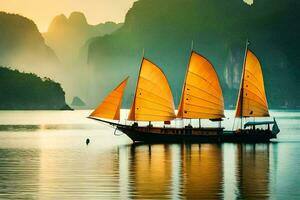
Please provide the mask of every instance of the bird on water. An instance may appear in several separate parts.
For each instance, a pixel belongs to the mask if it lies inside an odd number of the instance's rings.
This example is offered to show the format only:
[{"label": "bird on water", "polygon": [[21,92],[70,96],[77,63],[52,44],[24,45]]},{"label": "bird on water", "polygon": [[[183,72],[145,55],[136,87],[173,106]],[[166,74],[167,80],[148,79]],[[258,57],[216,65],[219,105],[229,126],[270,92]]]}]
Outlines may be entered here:
[{"label": "bird on water", "polygon": [[89,145],[90,141],[90,139],[88,137],[86,140],[86,145]]}]

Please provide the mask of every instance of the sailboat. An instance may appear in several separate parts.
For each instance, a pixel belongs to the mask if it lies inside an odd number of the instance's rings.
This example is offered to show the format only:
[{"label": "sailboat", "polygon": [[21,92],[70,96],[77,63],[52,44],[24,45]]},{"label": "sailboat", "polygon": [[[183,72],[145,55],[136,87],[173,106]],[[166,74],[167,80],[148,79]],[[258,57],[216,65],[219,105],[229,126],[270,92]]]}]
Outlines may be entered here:
[{"label": "sailboat", "polygon": [[[175,114],[175,108],[172,93],[167,78],[161,68],[148,59],[143,58],[141,64],[134,97],[130,111],[129,110],[128,120],[133,122],[132,126],[116,122],[120,120],[120,111],[122,99],[128,79],[128,77],[119,84],[102,102],[90,115],[89,118],[109,124],[127,135],[134,142],[161,143],[186,142],[232,142],[267,141],[277,136],[270,129],[264,130],[259,130],[255,129],[256,124],[250,123],[246,123],[244,128],[232,131],[225,131],[221,124],[222,118],[224,118],[224,100],[218,76],[212,64],[203,56],[192,50],[187,68],[180,101],[177,114]],[[248,48],[245,57],[241,85],[236,112],[236,117],[265,116],[269,116],[265,94],[261,68],[258,60]],[[175,119],[188,120],[195,119],[199,119],[199,125],[195,128],[190,124],[180,127],[175,127],[169,126],[170,121]],[[207,119],[219,123],[219,127],[205,127],[201,126],[201,119]],[[151,122],[164,122],[164,127],[154,127]],[[140,126],[138,122],[149,122],[148,126]],[[265,122],[269,125],[274,123],[273,130],[276,123],[275,120],[271,122]],[[245,127],[252,127],[252,129],[247,128]]]},{"label": "sailboat", "polygon": [[[241,123],[240,128],[234,131],[234,134],[229,134],[231,135],[224,140],[236,141],[261,142],[268,141],[273,138],[276,138],[278,133],[280,132],[275,118],[271,121],[255,121],[255,118],[264,117],[270,117],[266,95],[264,86],[264,82],[262,70],[259,60],[255,54],[248,48],[249,43],[247,40],[246,45],[243,68],[240,86],[239,93],[236,106],[235,115],[236,118],[240,118]],[[244,124],[243,121],[244,118],[252,118],[254,121],[249,121]],[[257,128],[261,126],[267,126],[267,129],[261,128]]]}]

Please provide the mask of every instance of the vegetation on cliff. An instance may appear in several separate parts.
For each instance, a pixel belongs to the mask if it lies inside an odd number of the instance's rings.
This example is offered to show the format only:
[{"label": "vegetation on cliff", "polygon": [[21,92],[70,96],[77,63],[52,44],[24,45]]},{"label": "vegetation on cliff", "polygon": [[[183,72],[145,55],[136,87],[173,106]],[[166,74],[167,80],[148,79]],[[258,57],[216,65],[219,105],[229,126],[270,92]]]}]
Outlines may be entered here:
[{"label": "vegetation on cliff", "polygon": [[[300,82],[296,80],[300,75],[299,64],[300,41],[299,36],[300,26],[297,22],[300,16],[298,11],[300,7],[299,1],[289,0],[285,1],[277,0],[254,1],[251,6],[240,0],[230,0],[223,2],[216,0],[140,0],[135,2],[132,8],[128,11],[124,25],[118,30],[112,34],[96,38],[90,42],[88,60],[91,73],[90,80],[93,80],[89,88],[93,91],[103,95],[116,85],[125,75],[130,75],[132,78],[128,85],[125,101],[126,107],[130,106],[130,100],[126,104],[126,99],[132,99],[136,80],[143,49],[145,50],[145,56],[162,67],[168,78],[173,92],[176,104],[178,105],[185,72],[188,63],[191,47],[191,41],[194,41],[194,49],[210,60],[214,65],[218,73],[223,89],[226,107],[234,107],[237,98],[246,41],[247,37],[251,43],[250,47],[259,57],[263,68],[266,90],[270,108],[285,106],[292,108],[299,106],[300,92]],[[98,100],[93,95],[86,99]],[[95,106],[97,101],[92,102]]]},{"label": "vegetation on cliff", "polygon": [[54,82],[48,78],[43,79],[32,73],[22,73],[17,70],[13,70],[0,66],[0,110],[37,110],[43,109],[47,110],[70,109],[65,100],[65,93],[59,83]]}]

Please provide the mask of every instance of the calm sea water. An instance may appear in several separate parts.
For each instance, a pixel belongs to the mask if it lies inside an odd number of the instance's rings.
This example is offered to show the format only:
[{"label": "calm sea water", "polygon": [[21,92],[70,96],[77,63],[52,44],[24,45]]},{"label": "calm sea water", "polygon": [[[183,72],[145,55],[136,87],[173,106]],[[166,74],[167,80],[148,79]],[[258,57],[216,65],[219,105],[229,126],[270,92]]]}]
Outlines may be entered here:
[{"label": "calm sea water", "polygon": [[[207,144],[133,145],[125,135],[114,136],[114,130],[102,124],[85,118],[91,111],[0,111],[0,199],[148,199],[247,199],[300,199],[300,112],[292,111],[271,111],[272,115],[275,116],[281,130],[278,139],[269,144],[223,144],[219,145]],[[228,129],[232,129],[233,123],[232,119],[226,119],[222,124]],[[233,111],[227,111],[225,116],[232,117]],[[86,138],[90,138],[91,142],[87,147],[85,143]],[[172,126],[180,126],[183,122],[174,122]],[[209,122],[203,121],[203,125]],[[123,116],[127,113],[123,111]]]}]

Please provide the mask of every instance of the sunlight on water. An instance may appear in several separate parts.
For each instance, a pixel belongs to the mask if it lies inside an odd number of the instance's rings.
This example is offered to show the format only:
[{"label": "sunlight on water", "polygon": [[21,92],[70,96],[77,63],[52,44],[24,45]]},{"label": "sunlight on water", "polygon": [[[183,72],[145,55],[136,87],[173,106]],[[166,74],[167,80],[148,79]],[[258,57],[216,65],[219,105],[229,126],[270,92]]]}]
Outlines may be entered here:
[{"label": "sunlight on water", "polygon": [[[28,199],[127,199],[191,199],[264,199],[268,198],[275,199],[295,199],[300,198],[299,186],[300,176],[297,172],[300,165],[300,112],[271,111],[272,115],[275,116],[281,130],[278,139],[269,144],[191,144],[180,144],[132,145],[131,141],[124,135],[118,137],[113,135],[114,129],[86,118],[91,111],[0,111],[0,199],[15,199],[19,198]],[[225,119],[221,124],[231,130],[233,123],[233,119]],[[87,137],[91,139],[90,145],[86,146],[85,141]],[[227,111],[225,116],[229,117],[233,115],[233,111]],[[172,126],[179,126],[181,122],[173,122]],[[213,123],[204,120],[202,125]],[[121,116],[125,117],[127,111],[123,111]],[[198,121],[194,120],[193,124],[198,126]]]}]

